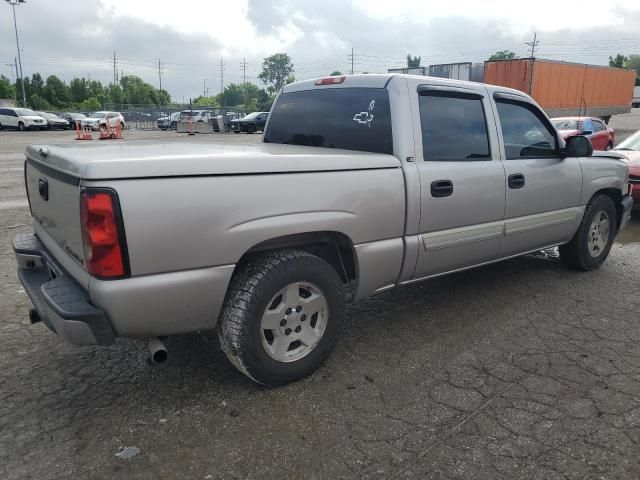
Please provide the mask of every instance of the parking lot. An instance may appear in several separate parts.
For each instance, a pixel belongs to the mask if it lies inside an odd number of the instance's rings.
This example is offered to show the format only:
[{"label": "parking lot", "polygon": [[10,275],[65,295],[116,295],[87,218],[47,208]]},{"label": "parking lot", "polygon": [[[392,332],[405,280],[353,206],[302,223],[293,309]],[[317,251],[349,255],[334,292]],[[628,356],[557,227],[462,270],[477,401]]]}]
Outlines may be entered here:
[{"label": "parking lot", "polygon": [[[228,363],[212,332],[168,338],[169,360],[163,365],[150,364],[145,342],[125,339],[110,347],[75,347],[61,341],[42,324],[30,325],[27,314],[30,303],[16,276],[11,240],[15,234],[30,232],[30,216],[23,186],[23,150],[28,143],[73,143],[74,132],[2,132],[0,138],[0,478],[4,480],[144,478],[172,479],[285,478],[358,478],[599,479],[640,478],[640,214],[618,238],[605,265],[596,272],[576,273],[562,266],[552,250],[399,289],[357,304],[334,353],[318,372],[301,382],[279,389],[258,388]],[[260,135],[215,134],[194,136],[161,131],[125,131],[125,142],[148,140],[160,141],[256,143]],[[613,118],[619,141],[640,127],[640,112]],[[136,446],[141,452],[128,461],[114,456],[123,446]]]}]

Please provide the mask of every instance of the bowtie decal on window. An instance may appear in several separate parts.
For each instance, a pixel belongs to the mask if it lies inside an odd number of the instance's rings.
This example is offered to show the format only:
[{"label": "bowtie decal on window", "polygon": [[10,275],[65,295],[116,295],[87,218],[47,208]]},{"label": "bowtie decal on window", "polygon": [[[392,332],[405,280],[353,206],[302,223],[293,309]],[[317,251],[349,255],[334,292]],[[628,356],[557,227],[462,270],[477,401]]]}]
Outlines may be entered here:
[{"label": "bowtie decal on window", "polygon": [[363,111],[358,113],[354,115],[353,120],[354,121],[360,124],[365,124],[369,127],[374,118],[373,111],[375,107],[375,100],[372,100],[369,105],[368,111]]}]

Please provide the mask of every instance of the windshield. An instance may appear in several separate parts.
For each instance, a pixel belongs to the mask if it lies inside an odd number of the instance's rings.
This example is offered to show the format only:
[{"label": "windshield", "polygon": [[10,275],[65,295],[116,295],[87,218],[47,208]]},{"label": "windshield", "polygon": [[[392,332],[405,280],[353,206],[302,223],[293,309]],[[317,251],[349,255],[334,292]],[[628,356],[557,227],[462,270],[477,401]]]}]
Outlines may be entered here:
[{"label": "windshield", "polygon": [[19,108],[15,108],[17,109],[14,109],[18,116],[37,116],[37,114],[33,111],[29,109]]},{"label": "windshield", "polygon": [[59,118],[55,115],[50,113],[44,112],[37,112],[37,114],[45,118],[45,119],[49,119],[54,120],[52,119],[57,119]]},{"label": "windshield", "polygon": [[107,113],[108,112],[96,112],[92,114],[87,118],[102,118],[106,117]]},{"label": "windshield", "polygon": [[580,120],[572,119],[557,119],[552,121],[554,127],[558,130],[580,130],[580,126],[581,122]]},{"label": "windshield", "polygon": [[261,112],[255,112],[251,113],[242,118],[242,120],[251,120],[255,118],[260,115]]},{"label": "windshield", "polygon": [[629,150],[640,151],[640,130],[631,136],[626,139],[622,142],[615,148],[618,150],[623,150],[621,149]]},{"label": "windshield", "polygon": [[344,149],[389,154],[393,153],[392,131],[388,93],[386,89],[374,88],[334,88],[310,90],[281,94],[273,108],[269,120],[269,127],[265,133],[264,142]]},{"label": "windshield", "polygon": [[73,119],[81,119],[86,118],[86,115],[79,113],[70,113],[69,116]]}]

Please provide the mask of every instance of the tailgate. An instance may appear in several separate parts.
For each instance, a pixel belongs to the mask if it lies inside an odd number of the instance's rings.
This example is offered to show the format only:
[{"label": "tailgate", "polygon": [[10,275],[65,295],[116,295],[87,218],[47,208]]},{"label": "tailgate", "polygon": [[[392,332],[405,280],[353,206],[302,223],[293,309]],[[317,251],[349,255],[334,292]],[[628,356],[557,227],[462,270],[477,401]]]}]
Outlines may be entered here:
[{"label": "tailgate", "polygon": [[82,236],[80,225],[80,187],[78,178],[70,174],[59,171],[28,158],[25,167],[25,181],[32,215],[39,226],[38,230],[40,235],[48,235],[62,250],[85,270]]}]

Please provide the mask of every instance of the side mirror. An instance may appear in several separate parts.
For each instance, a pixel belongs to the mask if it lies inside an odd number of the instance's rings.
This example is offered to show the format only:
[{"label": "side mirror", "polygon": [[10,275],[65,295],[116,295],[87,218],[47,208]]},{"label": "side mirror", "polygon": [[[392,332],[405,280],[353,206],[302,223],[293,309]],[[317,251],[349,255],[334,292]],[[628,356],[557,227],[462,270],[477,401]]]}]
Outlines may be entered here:
[{"label": "side mirror", "polygon": [[584,136],[572,136],[566,139],[566,145],[563,151],[564,157],[585,157],[593,155],[593,147],[590,139]]}]

